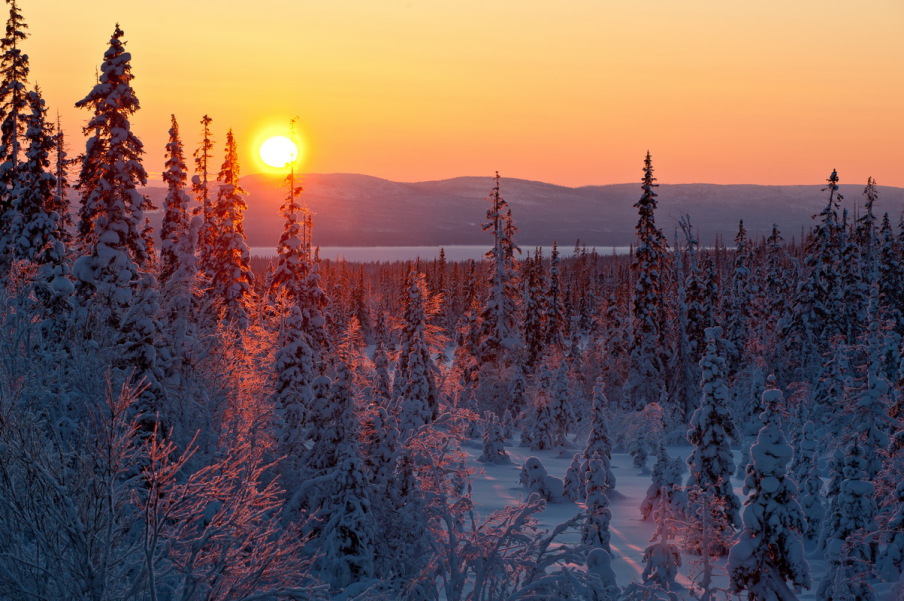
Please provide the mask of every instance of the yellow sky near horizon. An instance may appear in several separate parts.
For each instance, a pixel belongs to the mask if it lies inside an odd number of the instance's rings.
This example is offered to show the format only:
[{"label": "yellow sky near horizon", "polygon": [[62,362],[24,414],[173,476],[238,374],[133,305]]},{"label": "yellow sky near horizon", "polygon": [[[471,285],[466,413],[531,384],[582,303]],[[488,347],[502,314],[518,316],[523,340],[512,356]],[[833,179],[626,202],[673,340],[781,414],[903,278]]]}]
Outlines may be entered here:
[{"label": "yellow sky near horizon", "polygon": [[131,123],[146,147],[145,167],[154,175],[162,169],[170,113],[176,114],[189,153],[198,144],[201,115],[210,114],[219,149],[229,127],[236,133],[244,175],[268,169],[257,158],[257,147],[266,135],[287,134],[289,119],[297,115],[306,147],[303,172],[355,172],[406,182],[470,175],[503,175],[573,186],[639,181],[645,150],[650,149],[660,182],[819,184],[837,167],[842,183],[863,183],[872,175],[880,185],[904,186],[902,159],[904,79],[899,76],[904,59],[904,3],[899,0],[760,0],[756,3],[727,0],[564,0],[558,3],[508,0],[263,0],[253,3],[225,0],[169,0],[114,4],[97,0],[19,2],[31,35],[24,47],[31,60],[31,81],[40,84],[52,112],[59,110],[73,155],[85,147],[80,131],[89,114],[72,106],[89,91],[116,22],[120,23],[133,58],[134,87],[143,106]]}]

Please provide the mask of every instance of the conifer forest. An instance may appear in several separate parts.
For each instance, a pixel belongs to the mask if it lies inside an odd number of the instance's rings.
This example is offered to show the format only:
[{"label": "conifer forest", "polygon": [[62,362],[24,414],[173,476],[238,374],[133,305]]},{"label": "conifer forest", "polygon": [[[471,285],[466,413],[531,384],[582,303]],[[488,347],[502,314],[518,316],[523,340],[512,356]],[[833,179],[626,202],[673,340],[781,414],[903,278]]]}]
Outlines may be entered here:
[{"label": "conifer forest", "polygon": [[[466,217],[483,223],[487,252],[483,261],[423,260],[357,263],[319,259],[315,211],[305,201],[301,174],[288,173],[281,210],[285,225],[273,259],[252,256],[244,231],[245,198],[235,136],[206,114],[171,126],[162,173],[168,192],[160,207],[142,193],[148,179],[144,147],[129,125],[139,106],[123,30],[115,26],[94,82],[85,81],[83,139],[64,139],[29,71],[25,19],[12,1],[0,61],[0,600],[175,600],[719,601],[899,601],[904,598],[904,224],[884,211],[878,185],[870,178],[859,197],[842,197],[835,170],[812,189],[823,205],[808,231],[751,239],[740,222],[734,241],[699,240],[690,214],[673,233],[657,224],[657,186],[652,155],[637,158],[636,234],[630,255],[601,254],[592,249],[518,248],[518,207],[505,202],[505,178],[487,177],[486,214]],[[150,213],[163,214],[158,232],[150,226]]]}]

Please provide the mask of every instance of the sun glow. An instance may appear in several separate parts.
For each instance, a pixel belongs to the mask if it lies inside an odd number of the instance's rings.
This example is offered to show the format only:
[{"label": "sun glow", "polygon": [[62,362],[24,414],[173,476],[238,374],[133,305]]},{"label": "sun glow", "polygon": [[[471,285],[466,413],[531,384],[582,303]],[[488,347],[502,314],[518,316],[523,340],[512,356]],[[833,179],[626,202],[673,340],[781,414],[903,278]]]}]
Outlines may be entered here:
[{"label": "sun glow", "polygon": [[284,136],[275,136],[267,139],[260,147],[260,156],[264,163],[271,167],[278,168],[283,168],[297,160],[298,156],[298,150],[296,144],[291,140]]}]

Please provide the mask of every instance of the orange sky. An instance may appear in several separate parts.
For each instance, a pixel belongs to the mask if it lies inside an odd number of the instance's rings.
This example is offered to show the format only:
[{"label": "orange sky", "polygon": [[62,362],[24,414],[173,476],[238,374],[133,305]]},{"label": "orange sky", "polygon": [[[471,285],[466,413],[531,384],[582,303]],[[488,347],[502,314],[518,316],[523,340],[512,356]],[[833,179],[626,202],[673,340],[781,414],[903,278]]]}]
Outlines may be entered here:
[{"label": "orange sky", "polygon": [[837,167],[843,183],[864,183],[870,174],[882,185],[904,186],[904,76],[904,3],[900,0],[562,0],[558,2],[526,0],[163,0],[115,3],[97,0],[19,0],[31,34],[24,47],[31,60],[31,80],[41,86],[52,112],[59,109],[73,154],[85,148],[80,130],[89,113],[72,108],[90,89],[117,20],[125,32],[142,109],[133,119],[133,128],[146,146],[145,166],[152,175],[161,171],[170,113],[176,113],[189,151],[197,145],[202,114],[211,114],[218,146],[231,126],[242,149],[243,174],[263,171],[255,148],[266,134],[285,134],[294,115],[308,144],[303,172],[359,172],[404,182],[468,175],[504,175],[574,186],[639,181],[644,153],[650,149],[660,182],[819,184]]}]

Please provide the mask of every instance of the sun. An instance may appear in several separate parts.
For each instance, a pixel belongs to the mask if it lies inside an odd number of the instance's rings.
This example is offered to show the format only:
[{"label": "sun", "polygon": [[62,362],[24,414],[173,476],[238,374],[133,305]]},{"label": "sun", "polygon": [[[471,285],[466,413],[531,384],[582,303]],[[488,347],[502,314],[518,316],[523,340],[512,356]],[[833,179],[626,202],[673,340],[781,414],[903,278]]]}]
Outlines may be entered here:
[{"label": "sun", "polygon": [[295,162],[298,157],[298,150],[296,144],[291,140],[284,136],[275,136],[267,139],[260,147],[260,156],[264,163],[271,167],[278,168],[284,168],[289,164]]}]

